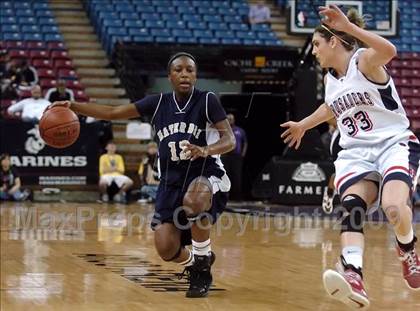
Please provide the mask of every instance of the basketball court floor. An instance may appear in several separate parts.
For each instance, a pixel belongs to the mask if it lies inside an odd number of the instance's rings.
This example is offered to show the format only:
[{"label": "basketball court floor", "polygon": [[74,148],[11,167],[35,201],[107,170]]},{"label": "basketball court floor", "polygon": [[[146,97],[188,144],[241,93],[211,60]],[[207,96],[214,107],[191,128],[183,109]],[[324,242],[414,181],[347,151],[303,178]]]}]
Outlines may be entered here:
[{"label": "basketball court floor", "polygon": [[[298,217],[292,217],[285,214],[225,213],[212,232],[212,247],[217,256],[213,269],[214,285],[207,299],[188,299],[184,297],[187,286],[186,281],[176,275],[183,271],[179,265],[161,261],[153,247],[153,232],[148,228],[153,206],[134,204],[128,206],[116,205],[56,203],[32,204],[1,203],[1,310],[9,311],[88,310],[137,310],[238,310],[242,311],[267,310],[322,310],[327,311],[348,310],[344,306],[328,298],[322,286],[322,273],[325,268],[333,268],[339,254],[339,233],[332,220],[302,214]],[[384,223],[370,223],[366,226],[367,242],[365,256],[365,278],[367,290],[371,300],[371,310],[392,310],[411,311],[420,310],[420,293],[410,291],[403,281],[393,245],[393,235]]]}]

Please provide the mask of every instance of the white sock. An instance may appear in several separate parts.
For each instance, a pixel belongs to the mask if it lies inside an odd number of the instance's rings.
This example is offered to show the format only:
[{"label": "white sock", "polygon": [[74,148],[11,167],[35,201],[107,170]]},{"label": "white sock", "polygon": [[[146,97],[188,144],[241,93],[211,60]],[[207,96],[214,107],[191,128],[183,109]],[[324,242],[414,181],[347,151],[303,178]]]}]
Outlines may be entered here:
[{"label": "white sock", "polygon": [[197,242],[193,240],[192,241],[192,251],[194,255],[204,256],[208,256],[210,254],[211,250],[211,246],[210,237],[208,240],[201,242]]},{"label": "white sock", "polygon": [[411,226],[410,230],[409,234],[408,234],[404,236],[396,234],[397,240],[402,244],[408,244],[412,242],[414,238],[414,232],[412,227]]},{"label": "white sock", "polygon": [[363,250],[361,247],[355,246],[348,246],[343,248],[342,252],[342,256],[343,256],[347,264],[350,264],[354,266],[354,267],[358,269],[362,269],[363,267]]},{"label": "white sock", "polygon": [[184,261],[179,263],[182,265],[186,267],[188,266],[192,266],[194,263],[194,258],[193,254],[191,250],[187,248],[185,248],[189,253],[189,257]]}]

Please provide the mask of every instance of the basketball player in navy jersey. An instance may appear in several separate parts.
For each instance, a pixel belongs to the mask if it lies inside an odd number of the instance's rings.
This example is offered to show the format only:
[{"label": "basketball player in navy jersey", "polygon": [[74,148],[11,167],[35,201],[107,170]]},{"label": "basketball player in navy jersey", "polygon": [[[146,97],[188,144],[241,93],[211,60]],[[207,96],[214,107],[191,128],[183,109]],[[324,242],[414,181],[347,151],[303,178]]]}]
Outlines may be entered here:
[{"label": "basketball player in navy jersey", "polygon": [[[313,48],[312,52],[322,67],[328,69],[325,79],[325,104],[321,105],[313,114],[298,122],[291,121],[280,125],[286,129],[282,136],[289,145],[298,148],[305,131],[334,117],[340,134],[339,144],[342,148],[335,163],[336,174],[335,185],[345,211],[340,218],[342,251],[337,271],[328,270],[323,273],[324,287],[330,296],[355,309],[364,310],[368,308],[370,303],[363,283],[363,255],[365,239],[363,229],[366,212],[381,206],[394,230],[397,254],[402,265],[403,277],[408,287],[413,290],[420,290],[420,261],[415,248],[416,239],[412,223],[413,213],[410,204],[410,200],[420,156],[420,144],[417,138],[409,129],[409,122],[393,82],[385,67],[388,62],[396,56],[396,48],[392,43],[376,34],[363,29],[363,21],[353,9],[346,16],[335,4],[320,8],[320,13],[324,16],[323,23],[316,28],[312,38]],[[359,48],[358,41],[363,43],[368,48]]]},{"label": "basketball player in navy jersey", "polygon": [[[155,233],[155,247],[162,260],[179,263],[185,267],[184,274],[189,278],[190,284],[186,297],[206,297],[212,282],[211,267],[216,257],[211,250],[210,237],[210,229],[226,206],[230,182],[223,168],[219,155],[231,151],[235,146],[235,139],[223,108],[214,93],[199,90],[194,87],[197,79],[197,66],[194,57],[187,53],[181,52],[172,56],[168,63],[168,77],[173,87],[174,92],[148,96],[132,104],[113,107],[89,103],[85,104],[66,101],[53,103],[53,105],[64,105],[79,114],[105,120],[125,119],[148,115],[155,130],[159,146],[159,164],[160,180],[152,226]],[[184,246],[192,243],[192,252]]]}]

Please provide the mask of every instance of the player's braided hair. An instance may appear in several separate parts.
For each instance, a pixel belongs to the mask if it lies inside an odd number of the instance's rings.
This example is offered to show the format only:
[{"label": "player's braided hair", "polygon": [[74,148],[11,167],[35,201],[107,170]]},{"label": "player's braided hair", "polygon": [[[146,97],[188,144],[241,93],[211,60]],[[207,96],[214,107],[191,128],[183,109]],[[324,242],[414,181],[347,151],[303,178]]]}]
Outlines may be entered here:
[{"label": "player's braided hair", "polygon": [[197,68],[197,65],[196,60],[194,56],[186,52],[179,52],[171,56],[169,60],[167,66],[167,70],[169,74],[170,70],[173,61],[178,58],[184,56],[189,58],[194,61],[195,64]]},{"label": "player's braided hair", "polygon": [[[330,28],[326,25],[322,23],[315,28],[315,32],[318,32],[324,38],[328,41],[334,36],[340,40],[345,48],[347,50],[351,51],[355,46],[360,47],[365,47],[364,43],[348,34],[344,32],[335,30]],[[357,10],[352,8],[348,10],[347,15],[350,22],[356,25],[361,28],[365,28],[365,23],[363,19],[359,14]]]}]

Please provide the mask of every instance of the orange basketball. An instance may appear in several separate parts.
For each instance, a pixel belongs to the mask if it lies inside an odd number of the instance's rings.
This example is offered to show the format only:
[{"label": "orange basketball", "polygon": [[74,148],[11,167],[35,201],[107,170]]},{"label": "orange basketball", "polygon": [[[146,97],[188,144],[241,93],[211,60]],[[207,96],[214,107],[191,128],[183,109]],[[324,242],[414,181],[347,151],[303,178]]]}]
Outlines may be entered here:
[{"label": "orange basketball", "polygon": [[71,110],[65,107],[56,106],[46,111],[43,115],[39,123],[40,134],[45,143],[50,146],[56,148],[64,148],[69,146],[73,144],[77,139],[79,135],[80,131],[80,125],[79,120],[76,114]]}]

